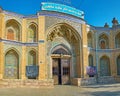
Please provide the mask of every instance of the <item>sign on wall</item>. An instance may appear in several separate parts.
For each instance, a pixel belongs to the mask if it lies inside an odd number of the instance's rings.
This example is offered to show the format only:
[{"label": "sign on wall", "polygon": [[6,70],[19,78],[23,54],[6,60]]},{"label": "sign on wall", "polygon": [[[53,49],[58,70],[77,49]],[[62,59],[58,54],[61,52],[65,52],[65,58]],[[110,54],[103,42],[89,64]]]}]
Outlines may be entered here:
[{"label": "sign on wall", "polygon": [[86,70],[88,75],[91,76],[93,76],[97,74],[96,66],[87,66]]},{"label": "sign on wall", "polygon": [[30,66],[26,66],[26,76],[30,78],[34,78],[38,77],[39,71],[39,66],[33,65],[28,65]]},{"label": "sign on wall", "polygon": [[83,20],[84,18],[84,12],[72,7],[66,5],[54,3],[46,2],[42,2],[42,4],[41,2],[42,6],[41,10],[52,11],[60,12],[64,13],[78,17],[82,18]]}]

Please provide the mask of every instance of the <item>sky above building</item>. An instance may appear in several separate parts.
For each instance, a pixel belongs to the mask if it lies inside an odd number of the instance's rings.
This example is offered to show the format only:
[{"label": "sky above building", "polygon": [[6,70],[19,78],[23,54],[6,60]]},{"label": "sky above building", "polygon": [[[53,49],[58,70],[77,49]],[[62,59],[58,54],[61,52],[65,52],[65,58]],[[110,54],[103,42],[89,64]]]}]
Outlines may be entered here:
[{"label": "sky above building", "polygon": [[[111,20],[112,22],[113,17],[117,17],[115,18],[119,20],[117,21],[120,21],[120,0],[114,0],[116,1],[112,0],[68,0],[71,1],[71,5],[70,3],[69,5],[78,9],[84,11],[85,15],[85,21],[89,24],[95,26],[105,26],[103,25],[107,22],[110,26],[112,25]],[[46,1],[51,1],[53,0],[1,0],[0,2],[0,6],[5,10],[12,11],[10,12],[15,12],[19,14],[28,15],[35,14],[39,11],[40,11],[41,6],[41,2]],[[58,1],[59,0],[55,0],[53,1]],[[60,0],[62,1],[64,0]]]}]

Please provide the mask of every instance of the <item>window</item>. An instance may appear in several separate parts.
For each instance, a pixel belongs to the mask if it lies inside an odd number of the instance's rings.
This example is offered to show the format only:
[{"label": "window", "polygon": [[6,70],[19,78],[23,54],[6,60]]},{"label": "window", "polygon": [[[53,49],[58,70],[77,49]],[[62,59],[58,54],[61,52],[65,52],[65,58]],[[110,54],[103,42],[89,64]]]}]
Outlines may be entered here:
[{"label": "window", "polygon": [[93,62],[93,56],[91,55],[90,54],[88,58],[89,60],[89,66],[93,66],[94,65]]},{"label": "window", "polygon": [[120,33],[116,35],[115,40],[115,46],[116,48],[120,48]]},{"label": "window", "polygon": [[37,28],[35,24],[31,24],[28,29],[28,42],[37,42]]},{"label": "window", "polygon": [[109,47],[109,41],[108,37],[104,34],[102,34],[99,38],[99,48],[102,49],[108,49]]},{"label": "window", "polygon": [[20,41],[21,39],[21,25],[18,23],[20,22],[16,22],[18,21],[11,19],[13,20],[8,20],[6,24],[6,39]]},{"label": "window", "polygon": [[30,51],[28,55],[28,65],[36,65],[36,52],[32,51]]},{"label": "window", "polygon": [[88,47],[91,47],[92,49],[92,34],[90,33],[88,33],[87,37]]},{"label": "window", "polygon": [[100,43],[100,48],[102,49],[106,49],[106,44],[104,40],[103,39]]},{"label": "window", "polygon": [[12,40],[16,39],[15,38],[14,35],[14,31],[12,29],[8,29],[7,34],[7,39]]}]

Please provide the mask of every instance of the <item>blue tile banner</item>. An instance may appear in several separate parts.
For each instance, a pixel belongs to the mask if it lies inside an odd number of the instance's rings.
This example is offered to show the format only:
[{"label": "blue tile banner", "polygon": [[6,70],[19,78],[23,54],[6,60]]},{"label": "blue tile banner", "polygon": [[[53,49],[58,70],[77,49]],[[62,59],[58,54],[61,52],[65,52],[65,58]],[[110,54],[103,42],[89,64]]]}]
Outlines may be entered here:
[{"label": "blue tile banner", "polygon": [[29,78],[34,78],[38,77],[39,73],[39,66],[33,65],[28,65],[30,66],[26,66],[26,76]]}]

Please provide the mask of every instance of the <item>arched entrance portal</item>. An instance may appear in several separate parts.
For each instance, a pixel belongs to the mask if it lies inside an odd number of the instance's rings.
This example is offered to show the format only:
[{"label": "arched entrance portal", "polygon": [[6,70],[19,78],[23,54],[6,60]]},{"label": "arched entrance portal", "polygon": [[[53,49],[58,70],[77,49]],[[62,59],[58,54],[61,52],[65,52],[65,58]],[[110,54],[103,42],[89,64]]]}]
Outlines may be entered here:
[{"label": "arched entrance portal", "polygon": [[82,69],[82,58],[81,38],[79,33],[71,26],[65,23],[60,23],[50,28],[48,31],[46,41],[47,39],[47,45],[46,43],[47,51],[47,63],[46,61],[48,68],[48,78],[50,78],[54,79],[54,84],[69,84],[73,77],[74,78],[78,78],[82,76],[81,67]]},{"label": "arched entrance portal", "polygon": [[64,48],[63,50],[62,46],[59,46],[59,49],[53,51],[52,54],[52,73],[53,71],[52,75],[53,73],[54,84],[70,84],[70,66],[71,56],[69,52],[67,52],[69,51]]}]

